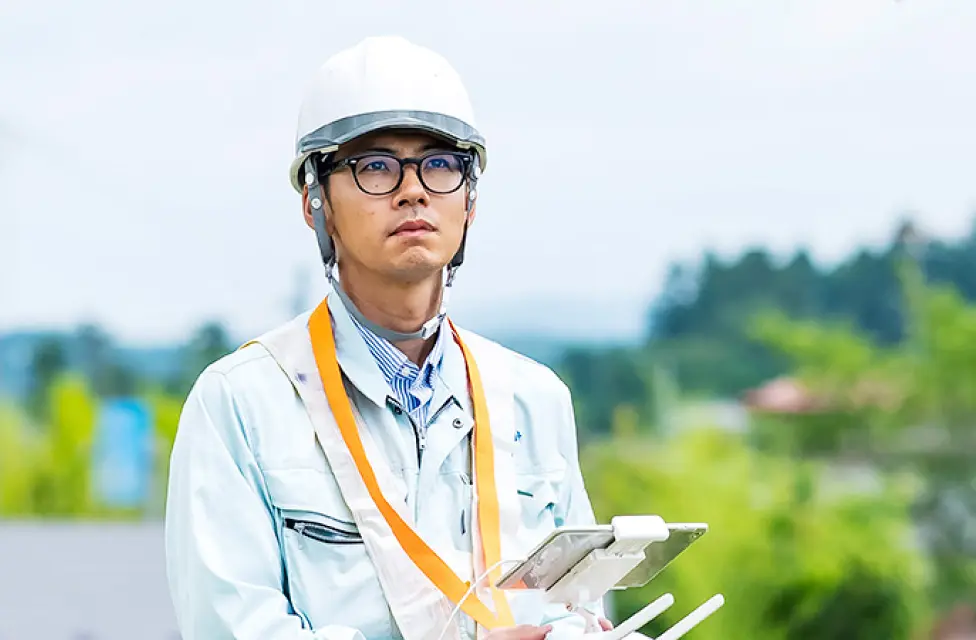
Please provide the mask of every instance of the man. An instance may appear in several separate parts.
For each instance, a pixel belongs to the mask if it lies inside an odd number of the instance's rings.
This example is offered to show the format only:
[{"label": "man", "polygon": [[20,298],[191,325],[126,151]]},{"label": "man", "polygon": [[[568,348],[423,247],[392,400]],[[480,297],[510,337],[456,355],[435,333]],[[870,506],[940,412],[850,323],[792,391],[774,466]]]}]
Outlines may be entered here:
[{"label": "man", "polygon": [[486,163],[485,142],[475,127],[468,96],[454,69],[438,55],[398,38],[371,38],[334,56],[319,69],[302,106],[291,184],[301,193],[306,223],[315,231],[332,290],[318,307],[212,364],[199,378],[186,402],[172,454],[166,517],[167,568],[177,619],[184,639],[326,640],[474,638],[523,640],[580,637],[585,616],[544,602],[536,591],[503,592],[493,587],[508,562],[520,559],[558,525],[594,522],[580,473],[570,393],[551,370],[457,327],[446,318],[446,294],[463,259],[465,241],[475,216],[477,179]]}]

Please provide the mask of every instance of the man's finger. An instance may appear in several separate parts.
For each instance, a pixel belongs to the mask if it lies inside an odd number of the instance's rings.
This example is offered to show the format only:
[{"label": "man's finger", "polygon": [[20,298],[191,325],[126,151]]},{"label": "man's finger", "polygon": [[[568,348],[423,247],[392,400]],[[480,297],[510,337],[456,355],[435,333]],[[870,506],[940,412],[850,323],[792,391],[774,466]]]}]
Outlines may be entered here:
[{"label": "man's finger", "polygon": [[551,625],[547,625],[540,627],[533,625],[520,625],[514,628],[518,633],[512,636],[514,640],[545,640],[547,634],[551,631],[552,627]]},{"label": "man's finger", "polygon": [[538,627],[537,630],[538,635],[532,636],[533,640],[545,640],[548,635],[552,630],[552,625],[547,624],[542,627]]},{"label": "man's finger", "polygon": [[513,627],[498,629],[489,633],[484,640],[545,640],[546,636],[552,629],[552,625],[546,625],[541,627],[527,624]]}]

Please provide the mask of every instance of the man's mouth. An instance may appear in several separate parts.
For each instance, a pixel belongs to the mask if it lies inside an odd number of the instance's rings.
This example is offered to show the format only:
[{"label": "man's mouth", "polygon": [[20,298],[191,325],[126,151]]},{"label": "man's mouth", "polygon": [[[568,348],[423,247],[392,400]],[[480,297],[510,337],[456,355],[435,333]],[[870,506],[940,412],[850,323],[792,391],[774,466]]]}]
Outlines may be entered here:
[{"label": "man's mouth", "polygon": [[402,236],[421,235],[435,230],[432,224],[422,220],[410,220],[402,223],[396,228],[392,235]]}]

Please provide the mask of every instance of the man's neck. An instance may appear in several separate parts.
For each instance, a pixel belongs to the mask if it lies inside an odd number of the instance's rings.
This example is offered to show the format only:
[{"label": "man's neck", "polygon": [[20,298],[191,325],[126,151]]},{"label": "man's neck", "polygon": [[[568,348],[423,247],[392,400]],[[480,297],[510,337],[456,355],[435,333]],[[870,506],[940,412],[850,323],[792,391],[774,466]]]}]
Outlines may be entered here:
[{"label": "man's neck", "polygon": [[[418,330],[437,313],[441,300],[441,276],[437,274],[426,280],[411,283],[393,282],[352,270],[347,271],[340,268],[340,279],[343,290],[363,316],[379,326],[402,333],[410,333]],[[426,340],[420,339],[393,342],[392,343],[419,367],[430,352],[436,339],[436,335]]]}]

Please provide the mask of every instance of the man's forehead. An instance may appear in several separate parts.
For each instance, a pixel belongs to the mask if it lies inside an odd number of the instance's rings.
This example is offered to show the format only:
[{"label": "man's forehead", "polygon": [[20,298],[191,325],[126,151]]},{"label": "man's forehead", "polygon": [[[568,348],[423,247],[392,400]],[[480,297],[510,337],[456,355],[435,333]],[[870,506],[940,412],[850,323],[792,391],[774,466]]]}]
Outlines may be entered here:
[{"label": "man's forehead", "polygon": [[387,130],[366,134],[341,146],[338,154],[344,156],[365,151],[376,150],[385,150],[401,155],[412,155],[433,149],[449,149],[453,146],[442,138],[424,132],[407,130]]}]

